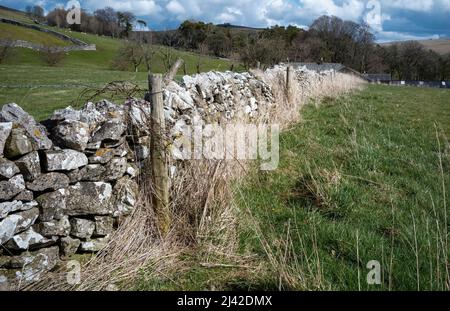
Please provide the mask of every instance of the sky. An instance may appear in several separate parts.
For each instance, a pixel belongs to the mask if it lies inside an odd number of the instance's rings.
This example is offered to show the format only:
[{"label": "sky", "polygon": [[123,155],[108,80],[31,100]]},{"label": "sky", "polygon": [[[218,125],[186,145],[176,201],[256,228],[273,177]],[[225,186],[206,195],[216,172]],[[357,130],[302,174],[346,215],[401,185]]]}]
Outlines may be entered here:
[{"label": "sky", "polygon": [[[450,0],[132,0],[128,1],[120,0],[78,0],[82,8],[90,12],[108,6],[118,10],[132,11],[138,18],[146,21],[152,30],[164,30],[176,28],[183,20],[190,19],[211,22],[216,24],[225,23],[254,27],[269,27],[275,25],[295,25],[306,29],[317,18],[322,15],[333,15],[343,19],[358,22],[365,21],[372,27],[378,42],[395,41],[418,39],[450,38]],[[36,4],[43,6],[47,12],[58,6],[66,7],[68,2],[61,0],[0,0],[1,5],[23,10],[27,5]]]}]

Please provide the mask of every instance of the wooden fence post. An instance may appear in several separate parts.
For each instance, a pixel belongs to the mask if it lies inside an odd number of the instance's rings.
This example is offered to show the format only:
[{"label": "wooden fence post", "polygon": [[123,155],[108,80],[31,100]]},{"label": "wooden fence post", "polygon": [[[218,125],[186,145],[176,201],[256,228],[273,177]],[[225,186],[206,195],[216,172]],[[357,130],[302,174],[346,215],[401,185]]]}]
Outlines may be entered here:
[{"label": "wooden fence post", "polygon": [[292,86],[292,82],[293,68],[290,66],[288,66],[286,70],[286,95],[289,102],[291,101],[292,93],[292,89],[291,91]]},{"label": "wooden fence post", "polygon": [[162,85],[162,74],[154,74],[150,75],[151,83],[151,88],[152,108],[151,112],[152,118],[152,130],[153,136],[151,140],[152,166],[152,171],[155,188],[154,197],[155,214],[156,214],[158,225],[162,236],[166,236],[169,231],[171,224],[171,216],[169,202],[169,184],[167,158],[165,139],[165,123],[163,102]]}]

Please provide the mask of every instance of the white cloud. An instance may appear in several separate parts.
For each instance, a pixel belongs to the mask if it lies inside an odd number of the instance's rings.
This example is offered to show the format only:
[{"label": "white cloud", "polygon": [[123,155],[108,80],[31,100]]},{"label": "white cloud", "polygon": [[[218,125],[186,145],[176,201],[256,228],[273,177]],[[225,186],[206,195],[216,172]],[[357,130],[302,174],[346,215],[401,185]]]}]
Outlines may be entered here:
[{"label": "white cloud", "polygon": [[166,8],[169,12],[174,14],[177,15],[185,14],[186,12],[184,7],[176,0],[172,0],[167,4]]}]

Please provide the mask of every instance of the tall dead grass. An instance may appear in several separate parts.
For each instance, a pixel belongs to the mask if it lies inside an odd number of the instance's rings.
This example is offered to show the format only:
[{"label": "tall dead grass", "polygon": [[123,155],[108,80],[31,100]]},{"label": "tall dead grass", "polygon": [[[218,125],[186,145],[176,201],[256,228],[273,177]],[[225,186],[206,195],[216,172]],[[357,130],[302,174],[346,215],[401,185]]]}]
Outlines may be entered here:
[{"label": "tall dead grass", "polygon": [[[133,288],[133,283],[142,271],[151,276],[170,278],[171,271],[187,268],[180,258],[183,253],[195,247],[198,257],[204,266],[238,266],[260,272],[262,267],[249,256],[239,255],[237,251],[239,223],[238,208],[234,201],[233,183],[243,177],[249,167],[248,163],[236,160],[228,161],[194,160],[172,163],[177,169],[177,174],[171,181],[171,209],[173,216],[172,228],[167,237],[161,238],[156,229],[151,200],[153,194],[152,183],[149,178],[142,180],[142,191],[139,206],[112,236],[111,241],[103,250],[84,264],[81,270],[81,283],[73,286],[66,283],[67,268],[63,266],[29,289],[53,290],[91,290],[128,289]],[[301,107],[313,100],[317,101],[326,96],[335,97],[362,87],[363,81],[355,77],[339,73],[328,76],[297,73],[293,81],[291,97],[287,97],[285,68],[279,67],[271,70],[252,72],[271,87],[275,103],[253,122],[263,122],[278,123],[282,129],[299,120]],[[278,271],[280,278],[280,288],[300,288],[303,280],[297,275],[313,275],[318,288],[322,288],[320,261],[311,259],[319,254],[313,252],[306,257],[307,264],[287,265],[286,261],[292,252],[292,244],[288,230],[286,234],[287,240],[275,244],[262,234],[258,224],[251,214],[249,208],[243,213],[257,234],[266,253],[271,270]]]}]

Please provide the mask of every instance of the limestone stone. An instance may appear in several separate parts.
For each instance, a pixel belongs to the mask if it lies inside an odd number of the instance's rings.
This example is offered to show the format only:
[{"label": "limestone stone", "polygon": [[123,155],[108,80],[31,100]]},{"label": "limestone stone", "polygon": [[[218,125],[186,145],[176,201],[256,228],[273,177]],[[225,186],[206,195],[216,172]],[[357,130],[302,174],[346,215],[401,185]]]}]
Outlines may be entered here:
[{"label": "limestone stone", "polygon": [[22,108],[16,104],[12,103],[3,106],[0,112],[0,121],[12,122],[19,125],[24,129],[31,142],[33,149],[38,150],[43,150],[50,149],[53,145],[52,141],[48,138],[47,133],[45,127],[38,123],[26,112]]},{"label": "limestone stone", "polygon": [[23,205],[24,204],[20,201],[12,201],[10,202],[6,202],[0,203],[0,219],[2,219],[9,215],[8,214],[22,209]]},{"label": "limestone stone", "polygon": [[0,122],[0,156],[3,155],[5,144],[11,132],[13,124],[12,122]]},{"label": "limestone stone", "polygon": [[147,159],[150,155],[150,148],[146,145],[138,145],[136,146],[135,147],[135,152],[137,160],[140,161]]},{"label": "limestone stone", "polygon": [[8,180],[0,181],[0,201],[3,200],[3,201],[12,199],[14,197],[22,191],[25,190],[25,183],[24,179],[22,175],[16,175]]},{"label": "limestone stone", "polygon": [[53,219],[60,220],[62,219],[65,213],[66,207],[65,197],[66,193],[66,189],[58,189],[57,191],[46,193],[38,197],[36,200],[39,204],[40,213],[39,218],[41,221],[46,222],[52,221]]},{"label": "limestone stone", "polygon": [[47,222],[41,222],[33,226],[33,229],[37,232],[45,237],[52,238],[50,237],[58,236],[62,237],[67,236],[69,235],[71,227],[69,220],[69,219],[66,215],[59,220],[54,220]]},{"label": "limestone stone", "polygon": [[60,240],[60,250],[62,255],[66,258],[76,253],[80,245],[81,241],[77,239],[68,236],[66,237],[62,237]]},{"label": "limestone stone", "polygon": [[54,247],[46,248],[31,252],[25,252],[17,256],[14,256],[9,259],[9,269],[0,269],[0,290],[17,290],[34,282],[39,281],[44,273],[53,269],[56,265],[59,259],[59,250],[56,246]]},{"label": "limestone stone", "polygon": [[10,239],[16,234],[29,228],[35,222],[39,215],[39,210],[36,208],[34,208],[29,210],[16,213],[8,215],[7,217],[0,221],[0,244],[4,243]]},{"label": "limestone stone", "polygon": [[62,173],[54,172],[42,174],[33,181],[26,184],[26,187],[30,190],[37,192],[41,192],[47,190],[56,190],[67,187],[69,184],[69,177]]},{"label": "limestone stone", "polygon": [[28,190],[23,190],[23,191],[18,194],[18,195],[14,197],[14,200],[23,201],[32,201],[34,199],[34,195],[32,191]]},{"label": "limestone stone", "polygon": [[15,163],[24,177],[25,180],[30,181],[38,177],[41,173],[41,168],[39,156],[37,150],[26,155],[15,161]]},{"label": "limestone stone", "polygon": [[85,154],[71,149],[62,149],[64,150],[45,151],[45,163],[47,171],[68,171],[73,170],[88,164],[88,160]]},{"label": "limestone stone", "polygon": [[138,186],[136,182],[128,177],[123,177],[117,181],[113,191],[114,191],[114,195],[115,199],[114,206],[115,209],[113,214],[115,217],[122,216],[130,215],[136,204],[138,195]]},{"label": "limestone stone", "polygon": [[95,142],[107,140],[119,140],[126,129],[125,125],[121,120],[117,120],[113,119],[114,120],[109,120],[102,125],[93,135],[90,140],[90,142]]},{"label": "limestone stone", "polygon": [[25,130],[22,128],[13,128],[9,137],[6,142],[5,146],[4,151],[5,156],[9,158],[13,158],[24,155],[34,150],[30,140],[26,134]]},{"label": "limestone stone", "polygon": [[55,240],[46,238],[41,235],[33,230],[33,228],[30,228],[23,232],[13,236],[4,246],[10,250],[21,251],[32,249],[42,248],[50,245],[55,243]]},{"label": "limestone stone", "polygon": [[95,216],[95,225],[94,236],[106,236],[112,233],[113,229],[114,220],[112,217],[106,216]]},{"label": "limestone stone", "polygon": [[2,157],[0,157],[0,178],[3,178],[8,179],[20,172],[18,167],[17,166],[14,162]]},{"label": "limestone stone", "polygon": [[96,239],[92,239],[88,241],[81,242],[79,249],[80,251],[85,252],[98,252],[100,251],[107,246],[110,239],[108,235],[107,237],[98,238]]},{"label": "limestone stone", "polygon": [[73,236],[82,239],[87,239],[91,237],[94,232],[95,228],[95,222],[90,220],[78,218],[72,218],[70,221],[71,228],[70,232],[71,236]]},{"label": "limestone stone", "polygon": [[90,132],[89,125],[85,123],[78,121],[70,120],[66,120],[59,123],[53,130],[53,135],[58,146],[77,150],[82,151],[86,149],[90,136]]},{"label": "limestone stone", "polygon": [[106,148],[101,148],[96,151],[95,154],[90,157],[89,158],[89,163],[94,164],[105,164],[111,160],[114,156],[114,149]]},{"label": "limestone stone", "polygon": [[79,172],[81,182],[82,181],[101,181],[102,179],[103,174],[105,173],[106,169],[105,167],[99,164],[89,164],[81,169]]},{"label": "limestone stone", "polygon": [[111,208],[112,188],[111,184],[103,182],[81,182],[67,188],[65,204],[66,202],[66,214],[70,216],[101,215],[107,215],[111,213]]},{"label": "limestone stone", "polygon": [[109,162],[107,163],[105,167],[106,169],[103,175],[104,180],[107,181],[111,181],[116,180],[121,177],[126,173],[127,167],[127,162],[126,158],[114,158]]}]

